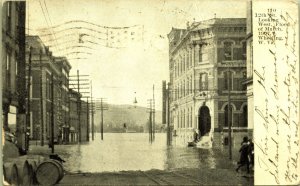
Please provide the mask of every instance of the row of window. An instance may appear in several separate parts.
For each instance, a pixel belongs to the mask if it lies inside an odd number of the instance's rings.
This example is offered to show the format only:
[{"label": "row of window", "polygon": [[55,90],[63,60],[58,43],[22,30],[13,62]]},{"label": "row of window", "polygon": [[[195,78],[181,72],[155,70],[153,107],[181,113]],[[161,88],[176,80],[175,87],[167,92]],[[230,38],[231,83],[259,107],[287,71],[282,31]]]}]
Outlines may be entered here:
[{"label": "row of window", "polygon": [[[15,31],[15,36],[18,36],[18,31],[19,27],[18,24],[18,20],[15,20],[13,26],[13,15],[15,15],[16,17],[14,18],[17,18],[17,16],[19,10],[20,5],[18,3],[20,2],[15,2],[9,1],[5,3],[4,2],[4,6],[6,10],[6,24],[7,25],[3,24],[5,29],[8,34],[11,34],[12,31]],[[16,9],[14,10],[13,11],[13,6]],[[20,28],[23,29],[25,28]]]},{"label": "row of window", "polygon": [[184,97],[193,93],[193,81],[192,76],[188,78],[186,79],[188,80],[183,80],[182,82],[177,85],[175,85],[173,92],[173,98],[176,100],[182,97]]},{"label": "row of window", "polygon": [[187,113],[185,109],[179,112],[177,116],[177,128],[192,128],[193,126],[193,111],[192,107],[187,109]]},{"label": "row of window", "polygon": [[174,65],[174,76],[177,77],[179,76],[186,71],[190,69],[193,65],[192,62],[193,64],[193,51],[191,50],[187,50],[187,53],[183,54],[183,56],[180,56],[177,60]]},{"label": "row of window", "polygon": [[[175,78],[178,77],[184,73],[188,70],[193,66],[193,50],[187,50],[187,53],[182,56],[181,56],[175,61],[174,66],[174,76]],[[232,61],[234,56],[234,42],[232,41],[226,41],[223,43],[224,47],[224,60],[227,61]],[[209,60],[208,59],[208,54],[203,52],[203,50],[200,46],[199,49],[199,50],[194,52],[198,52],[198,59],[195,59],[195,55],[194,57],[194,61],[201,63],[201,62]],[[246,42],[242,42],[242,53],[245,59],[246,59]]]},{"label": "row of window", "polygon": [[[204,72],[199,74],[199,83],[194,89],[193,86],[193,80],[192,76],[190,77],[178,84],[175,84],[173,92],[173,99],[176,100],[189,95],[193,93],[195,91],[193,90],[200,91],[205,91],[209,90],[209,88],[208,73]],[[234,77],[234,73],[230,71],[229,74],[226,70],[224,73],[223,83],[223,90],[241,90],[245,91],[246,89],[246,85],[243,85],[242,82],[246,77],[246,72],[243,72],[243,78],[236,78]],[[238,87],[235,87],[234,84],[238,85]],[[237,82],[234,81],[239,81]]]},{"label": "row of window", "polygon": [[[18,65],[17,61],[18,60],[14,60],[12,53],[9,49],[6,49],[6,79],[5,77],[6,83],[6,88],[9,90],[14,89],[16,84],[17,75],[18,71]],[[15,59],[17,58],[17,53],[15,56]]]},{"label": "row of window", "polygon": [[[189,79],[188,77],[187,80],[183,80],[179,85],[175,85],[175,88],[173,92],[173,98],[176,100],[183,97],[187,96],[193,93],[193,80],[192,75]],[[199,80],[198,91],[203,91],[208,90],[208,73],[201,73],[199,76]]]}]

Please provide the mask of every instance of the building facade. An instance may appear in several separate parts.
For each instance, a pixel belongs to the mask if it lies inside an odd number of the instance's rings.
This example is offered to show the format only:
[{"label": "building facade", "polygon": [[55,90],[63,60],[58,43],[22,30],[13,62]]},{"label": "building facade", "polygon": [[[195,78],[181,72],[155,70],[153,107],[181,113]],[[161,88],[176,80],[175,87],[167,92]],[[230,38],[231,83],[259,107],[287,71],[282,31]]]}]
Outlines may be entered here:
[{"label": "building facade", "polygon": [[248,120],[249,126],[254,126],[254,117],[253,113],[254,109],[253,90],[253,40],[252,21],[252,1],[250,0],[247,3],[247,34],[246,38],[247,42],[247,78],[245,82],[245,83],[247,87],[248,108]]},{"label": "building facade", "polygon": [[61,143],[63,138],[64,128],[65,126],[69,126],[68,121],[69,112],[68,105],[68,74],[71,68],[70,64],[65,57],[57,57],[53,56],[51,51],[46,47],[38,36],[27,36],[26,39],[27,46],[26,51],[27,74],[29,86],[28,87],[28,91],[27,100],[31,100],[27,106],[27,110],[30,112],[29,116],[28,125],[30,129],[30,138],[33,140],[39,140],[42,145],[48,142],[52,134],[52,126],[53,128],[53,138],[55,143]]},{"label": "building facade", "polygon": [[1,84],[2,96],[2,121],[4,130],[16,133],[18,140],[18,146],[24,148],[25,144],[25,139],[26,129],[25,122],[26,114],[25,101],[26,93],[25,66],[25,16],[26,6],[25,2],[19,2],[8,1],[3,4],[1,15],[2,13],[2,32],[2,37],[1,41],[2,47],[1,55],[2,59],[2,80]]},{"label": "building facade", "polygon": [[70,125],[69,142],[73,143],[76,142],[82,142],[89,141],[89,106],[87,102],[82,100],[81,99],[81,94],[76,91],[70,88],[69,93],[69,98],[70,102],[69,105],[70,121]]},{"label": "building facade", "polygon": [[59,141],[64,143],[68,142],[70,129],[69,116],[69,75],[71,68],[71,66],[66,57],[55,57],[54,62],[58,68],[60,73],[59,78],[59,84],[56,85],[60,86],[58,88],[60,91],[60,96],[58,102],[58,109],[59,107],[58,118],[59,134],[60,134]]},{"label": "building facade", "polygon": [[[240,132],[242,131],[247,132],[252,126],[248,126],[247,117],[247,106],[246,87],[243,83],[246,78],[246,19],[242,18],[216,18],[205,21],[199,22],[194,22],[185,29],[179,29],[173,28],[168,35],[169,41],[169,45],[170,97],[170,117],[171,125],[174,129],[173,132],[179,142],[185,144],[190,141],[193,141],[193,135],[195,130],[199,132],[202,141],[209,146],[213,145],[213,141],[217,142],[219,139],[226,138],[228,127],[228,123],[232,123],[232,130]],[[227,105],[230,99],[230,106]]]}]

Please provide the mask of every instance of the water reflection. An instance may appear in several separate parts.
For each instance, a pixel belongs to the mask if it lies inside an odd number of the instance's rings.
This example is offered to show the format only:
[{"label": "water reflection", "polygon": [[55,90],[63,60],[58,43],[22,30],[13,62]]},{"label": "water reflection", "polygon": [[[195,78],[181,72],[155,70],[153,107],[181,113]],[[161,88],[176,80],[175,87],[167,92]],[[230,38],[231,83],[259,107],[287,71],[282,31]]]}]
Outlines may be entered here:
[{"label": "water reflection", "polygon": [[207,149],[191,148],[175,145],[171,147],[167,147],[166,142],[166,134],[156,134],[155,142],[151,144],[148,141],[148,135],[141,133],[115,133],[113,134],[105,134],[104,142],[100,140],[100,135],[96,134],[95,141],[80,145],[69,145],[57,147],[57,152],[66,159],[65,169],[70,172],[106,172],[128,170],[147,170],[154,169],[167,170],[181,168],[214,168],[224,166],[223,153],[214,149]]}]

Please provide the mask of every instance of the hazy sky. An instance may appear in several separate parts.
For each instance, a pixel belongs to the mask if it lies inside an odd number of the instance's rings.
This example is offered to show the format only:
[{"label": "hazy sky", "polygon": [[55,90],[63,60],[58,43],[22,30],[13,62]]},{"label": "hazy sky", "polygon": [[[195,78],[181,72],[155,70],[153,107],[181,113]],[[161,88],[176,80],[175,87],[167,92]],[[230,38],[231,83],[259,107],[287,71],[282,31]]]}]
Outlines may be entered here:
[{"label": "hazy sky", "polygon": [[[80,74],[89,74],[90,78],[93,82],[93,93],[94,97],[106,97],[109,103],[118,104],[132,104],[136,93],[138,105],[143,106],[147,106],[147,99],[152,99],[152,86],[155,85],[155,89],[156,109],[161,110],[161,81],[169,79],[168,70],[168,42],[167,35],[170,31],[172,27],[181,28],[185,28],[187,22],[199,21],[213,18],[215,13],[217,18],[242,17],[246,17],[246,1],[242,0],[225,0],[221,1],[211,0],[170,0],[166,1],[158,0],[72,0],[29,0],[27,4],[27,26],[30,34],[41,34],[36,29],[45,28],[57,25],[61,28],[68,26],[63,24],[64,22],[75,20],[87,21],[98,25],[110,27],[124,27],[138,25],[143,27],[143,41],[132,43],[125,48],[118,49],[97,45],[91,45],[93,49],[85,49],[89,54],[74,54],[75,56],[67,55],[71,58],[78,57],[86,57],[89,59],[83,60],[70,60],[72,66],[71,75],[76,73],[76,69],[80,69]],[[58,50],[52,48],[54,55],[63,55],[65,51],[60,49],[64,45],[60,45]],[[59,30],[52,29],[52,33],[56,33],[57,43],[64,42],[66,38],[59,39],[59,33],[55,32]],[[77,26],[74,22],[73,26]]]}]

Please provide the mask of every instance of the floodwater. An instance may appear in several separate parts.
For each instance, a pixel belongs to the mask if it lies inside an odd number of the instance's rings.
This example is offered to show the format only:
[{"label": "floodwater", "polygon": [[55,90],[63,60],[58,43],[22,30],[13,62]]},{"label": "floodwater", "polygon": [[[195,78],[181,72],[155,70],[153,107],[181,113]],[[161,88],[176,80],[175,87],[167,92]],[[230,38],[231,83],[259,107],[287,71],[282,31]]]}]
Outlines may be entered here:
[{"label": "floodwater", "polygon": [[95,134],[95,140],[81,145],[64,145],[56,146],[56,153],[66,160],[64,167],[66,171],[71,172],[112,172],[117,171],[140,170],[144,171],[153,169],[168,170],[183,168],[228,168],[233,165],[228,160],[225,150],[215,149],[202,149],[191,147],[173,145],[169,148],[166,144],[166,134],[162,133],[157,133],[155,136],[155,141],[151,144],[147,133],[104,133],[104,139],[102,142],[99,134]]}]

